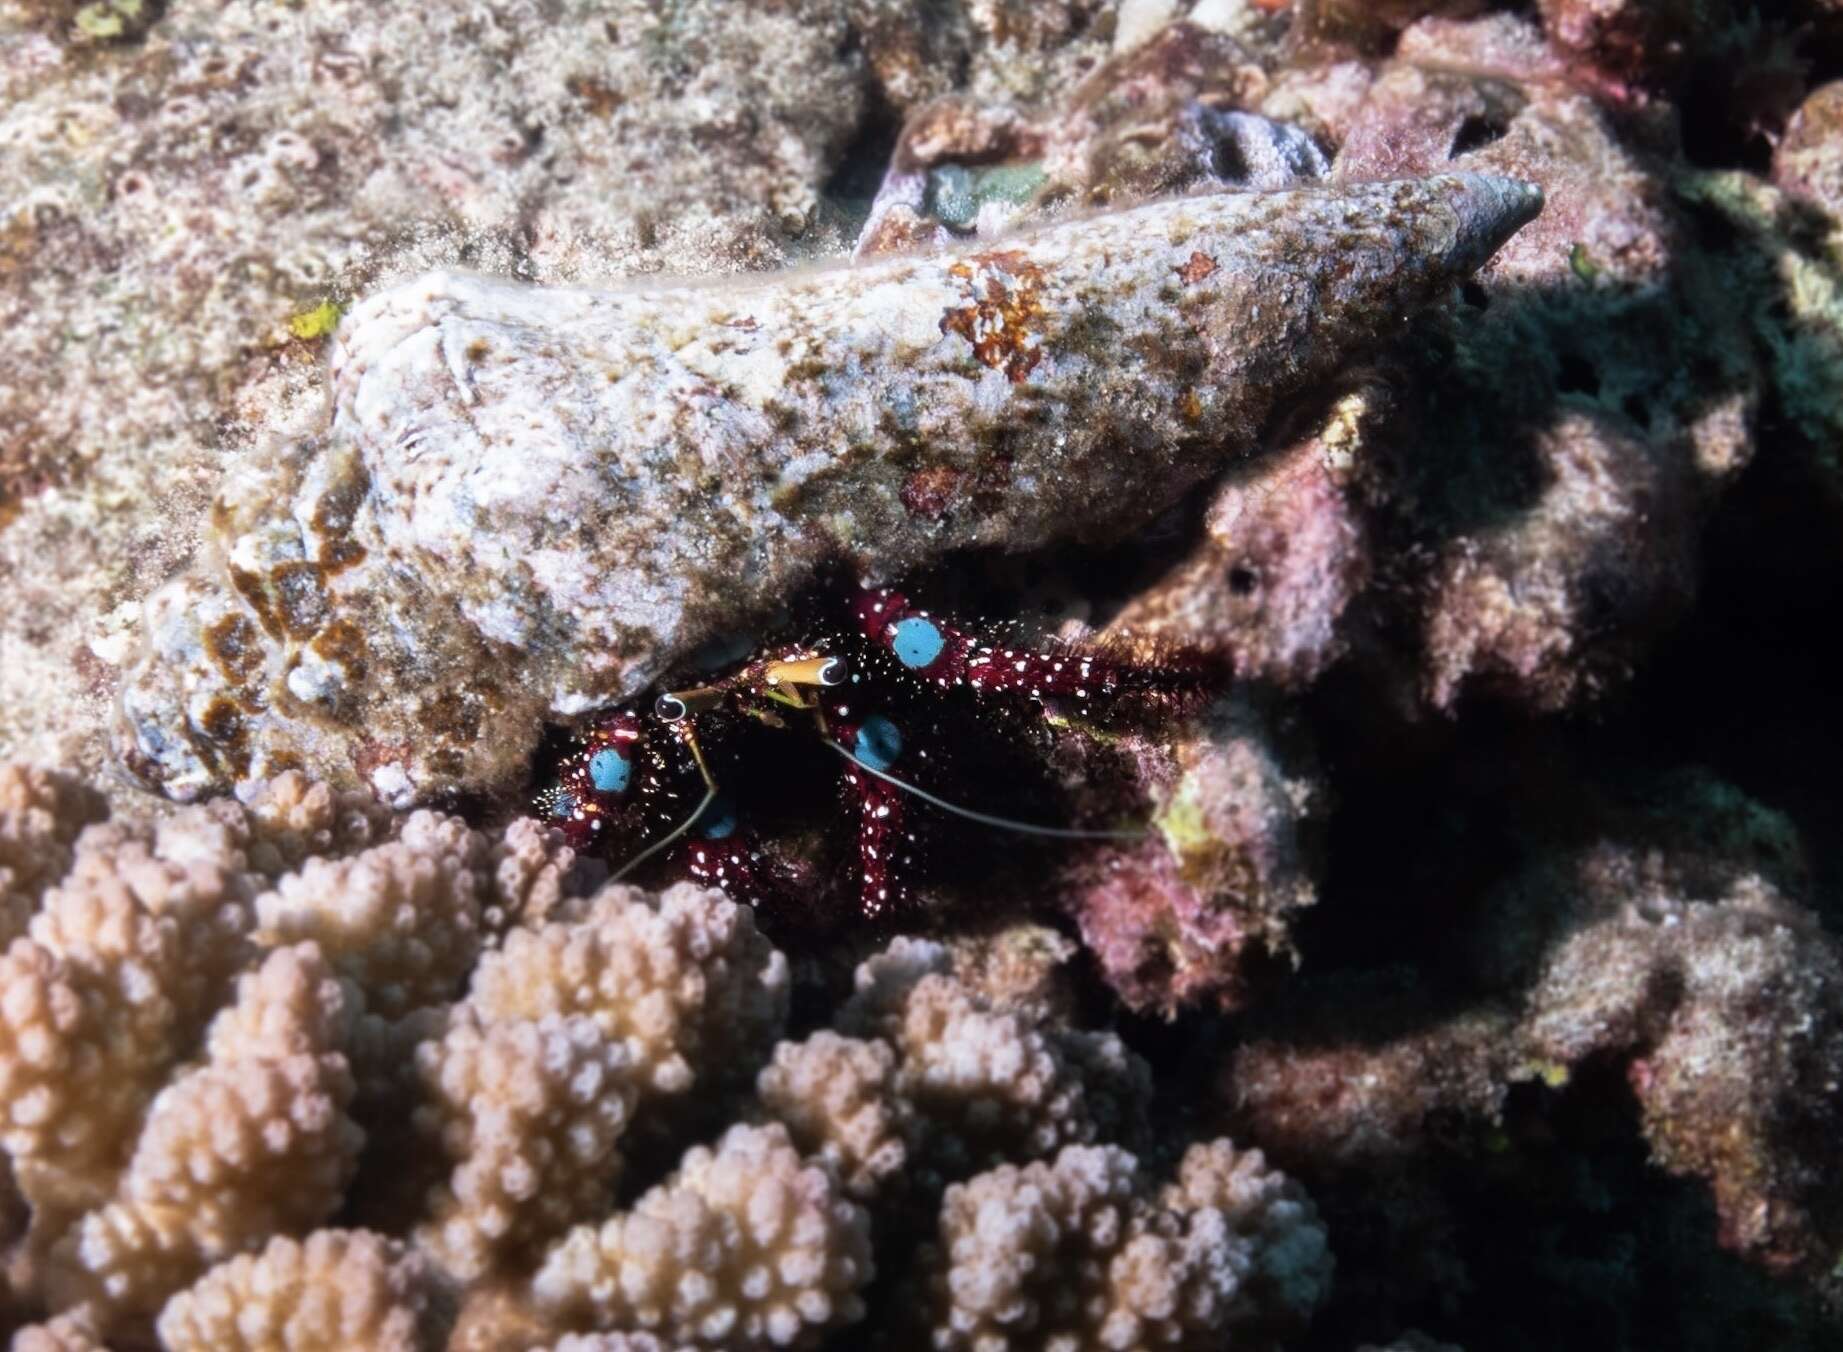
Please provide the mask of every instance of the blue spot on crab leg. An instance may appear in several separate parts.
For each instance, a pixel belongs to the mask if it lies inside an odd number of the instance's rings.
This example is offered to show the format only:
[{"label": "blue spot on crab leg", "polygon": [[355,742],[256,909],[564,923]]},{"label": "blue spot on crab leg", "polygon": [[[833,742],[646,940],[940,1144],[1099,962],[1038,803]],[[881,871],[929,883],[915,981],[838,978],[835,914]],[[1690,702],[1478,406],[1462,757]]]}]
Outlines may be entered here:
[{"label": "blue spot on crab leg", "polygon": [[913,671],[928,668],[940,657],[946,646],[946,641],[939,627],[928,618],[920,616],[908,616],[893,626],[890,632],[890,646],[900,661]]},{"label": "blue spot on crab leg", "polygon": [[881,715],[870,715],[860,726],[853,741],[852,752],[857,759],[873,770],[886,771],[895,763],[902,751],[903,741],[900,731],[892,721]]},{"label": "blue spot on crab leg", "polygon": [[624,794],[630,786],[632,775],[632,764],[629,758],[614,748],[602,748],[589,759],[588,769],[591,782],[597,791],[612,794]]}]

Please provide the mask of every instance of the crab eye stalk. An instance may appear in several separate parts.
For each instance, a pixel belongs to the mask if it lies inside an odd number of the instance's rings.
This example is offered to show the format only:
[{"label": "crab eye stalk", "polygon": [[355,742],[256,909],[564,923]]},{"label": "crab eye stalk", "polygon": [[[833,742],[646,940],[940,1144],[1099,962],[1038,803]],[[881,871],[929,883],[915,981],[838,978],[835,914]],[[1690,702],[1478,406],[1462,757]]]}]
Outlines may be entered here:
[{"label": "crab eye stalk", "polygon": [[832,688],[844,684],[850,674],[849,665],[842,656],[830,655],[780,661],[769,664],[763,674],[764,683],[771,687],[786,685]]},{"label": "crab eye stalk", "polygon": [[720,688],[706,686],[683,691],[662,693],[655,701],[654,710],[657,717],[668,724],[681,722],[689,716],[712,709],[722,701],[724,693]]}]

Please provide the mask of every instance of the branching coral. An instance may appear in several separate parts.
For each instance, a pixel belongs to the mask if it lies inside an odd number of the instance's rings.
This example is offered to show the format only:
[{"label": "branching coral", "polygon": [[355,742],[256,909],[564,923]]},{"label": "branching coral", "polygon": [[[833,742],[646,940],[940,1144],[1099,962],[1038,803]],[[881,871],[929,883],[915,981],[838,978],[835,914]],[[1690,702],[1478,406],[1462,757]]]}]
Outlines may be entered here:
[{"label": "branching coral", "polygon": [[184,1070],[153,1099],[112,1201],[83,1217],[51,1250],[47,1290],[60,1306],[90,1302],[102,1309],[132,1315],[153,1313],[173,1289],[205,1265],[235,1254],[279,1231],[309,1228],[327,1218],[340,1201],[353,1172],[362,1135],[346,1113],[354,1086],[340,1047],[350,1018],[350,1002],[312,945],[274,951],[255,972],[239,980],[237,1000],[211,1023],[203,1063]]},{"label": "branching coral", "polygon": [[618,1164],[614,1148],[631,1115],[634,1094],[629,1056],[583,1016],[548,1015],[534,1020],[490,1022],[463,1006],[440,1039],[421,1043],[416,1054],[428,1101],[416,1110],[416,1126],[454,1164],[450,1175],[431,1195],[429,1218],[418,1237],[450,1271],[464,1278],[482,1277],[503,1255],[607,1207]]},{"label": "branching coral", "polygon": [[749,912],[712,891],[683,885],[654,898],[629,887],[613,886],[558,910],[575,918],[516,928],[477,966],[468,997],[434,1024],[384,1036],[383,1056],[391,1045],[415,1045],[414,1127],[449,1172],[431,1181],[430,1214],[417,1233],[448,1269],[470,1279],[511,1263],[574,1223],[607,1211],[620,1160],[616,1148],[642,1101],[683,1094],[695,1084],[720,1105],[725,1087],[747,1082],[786,1017],[787,961],[760,936]]},{"label": "branching coral", "polygon": [[[1150,1071],[1114,1034],[1070,1027],[1060,969],[1073,948],[1030,927],[952,945],[900,938],[864,962],[832,1027],[780,1044],[793,983],[787,959],[720,893],[681,885],[656,896],[619,884],[573,896],[569,855],[527,828],[496,841],[430,812],[392,821],[292,779],[143,828],[94,826],[3,960],[5,1143],[31,1221],[12,1262],[27,1304],[55,1317],[30,1333],[38,1341],[138,1339],[155,1326],[169,1347],[434,1347],[458,1291],[457,1348],[509,1350],[576,1333],[582,1350],[815,1346],[865,1317],[874,1272],[873,1213],[900,1227],[933,1217],[942,1186],[984,1167],[1012,1168],[1074,1144],[1132,1138],[1142,1123]],[[1314,1303],[1310,1210],[1291,1187],[1221,1144],[1195,1152],[1160,1198],[1138,1185],[1134,1160],[1118,1144],[1063,1158],[1114,1178],[1105,1197],[1134,1227],[1107,1256],[1105,1311],[1090,1332],[1266,1326]],[[691,1101],[743,1118],[622,1211],[615,1202],[629,1143],[657,1157]],[[931,1278],[898,1244],[893,1290],[920,1290]],[[318,1230],[343,1206],[374,1228]],[[885,1315],[894,1329],[921,1312],[908,1306]]]},{"label": "branching coral", "polygon": [[914,942],[899,945],[858,969],[858,994],[839,1012],[838,1027],[852,1035],[880,1037],[896,1050],[894,1089],[925,1124],[925,1156],[951,1177],[998,1160],[1044,1156],[1067,1144],[1092,1142],[1128,1129],[1149,1088],[1148,1068],[1114,1036],[1045,1026],[1023,1012],[998,1008],[951,974],[952,959],[941,946]]},{"label": "branching coral", "polygon": [[500,949],[484,957],[473,979],[470,1003],[491,1020],[529,1019],[551,1014],[587,1016],[607,1039],[630,1047],[637,1087],[654,1094],[682,1093],[699,1077],[733,1077],[761,1058],[786,1015],[789,975],[786,959],[758,933],[747,910],[712,890],[684,884],[667,889],[653,904],[637,889],[614,885],[571,910],[571,918],[511,932]]},{"label": "branching coral", "polygon": [[446,1323],[443,1294],[426,1260],[400,1243],[365,1231],[319,1230],[303,1241],[277,1236],[258,1253],[243,1255],[221,1264],[168,1302],[157,1323],[160,1339],[169,1352],[342,1352],[362,1348],[369,1352],[440,1352]]},{"label": "branching coral", "polygon": [[763,1109],[784,1126],[803,1155],[822,1161],[838,1177],[847,1194],[860,1201],[873,1198],[881,1184],[900,1175],[919,1129],[913,1104],[898,1092],[897,1056],[886,1041],[849,1038],[825,1029],[798,1043],[780,1043],[758,1079],[758,1096]]},{"label": "branching coral", "polygon": [[[13,1261],[36,1298],[86,1313],[98,1333],[144,1326],[165,1299],[210,1264],[323,1221],[344,1197],[361,1145],[351,1052],[387,1042],[388,1024],[364,1005],[393,1012],[464,981],[487,912],[503,916],[524,899],[501,888],[554,887],[570,856],[533,840],[492,842],[455,819],[426,814],[394,824],[374,807],[291,776],[247,788],[244,803],[218,802],[144,826],[102,822],[77,835],[62,871],[56,842],[94,811],[82,793],[65,791],[67,828],[44,806],[59,781],[9,767],[4,783],[29,789],[48,816],[32,828],[45,841],[43,889],[37,909],[0,960],[0,1138],[32,1221]],[[402,908],[409,901],[462,900],[422,916]],[[447,954],[443,979],[433,980],[421,953]],[[292,940],[304,931],[323,937],[335,952]],[[427,1031],[428,1015],[412,1015],[403,1024]]]},{"label": "branching coral", "polygon": [[254,902],[264,942],[311,939],[367,993],[371,1008],[388,1017],[452,998],[475,963],[482,937],[482,888],[485,844],[459,821],[424,812],[407,819],[398,839],[345,859],[312,858]]},{"label": "branching coral", "polygon": [[0,940],[9,941],[23,931],[45,882],[62,874],[70,860],[70,847],[81,828],[102,816],[102,800],[93,789],[72,777],[29,766],[0,763]]},{"label": "branching coral", "polygon": [[573,1232],[551,1251],[534,1279],[535,1296],[563,1320],[658,1330],[671,1338],[736,1349],[816,1345],[823,1332],[862,1318],[860,1291],[873,1275],[867,1212],[844,1196],[829,1170],[803,1163],[783,1127],[734,1126],[713,1148],[694,1147],[673,1177],[641,1198],[631,1212]]},{"label": "branching coral", "polygon": [[[1193,1147],[1181,1163],[1179,1179],[1154,1197],[1131,1156],[1115,1147],[1067,1147],[1050,1163],[1002,1167],[947,1189],[940,1221],[942,1264],[936,1280],[935,1346],[997,1352],[1003,1349],[1053,1346],[1215,1348],[1238,1335],[1251,1335],[1258,1320],[1308,1317],[1326,1291],[1332,1267],[1323,1229],[1298,1186],[1267,1169],[1257,1153],[1240,1157],[1227,1141]],[[1281,1298],[1262,1302],[1252,1288],[1263,1281]]]}]

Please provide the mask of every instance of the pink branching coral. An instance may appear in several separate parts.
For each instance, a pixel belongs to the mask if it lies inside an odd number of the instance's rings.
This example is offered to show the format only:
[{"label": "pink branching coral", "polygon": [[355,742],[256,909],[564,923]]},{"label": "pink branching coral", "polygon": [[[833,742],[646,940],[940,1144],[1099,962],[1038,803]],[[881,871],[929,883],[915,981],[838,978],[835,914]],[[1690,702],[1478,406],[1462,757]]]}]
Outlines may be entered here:
[{"label": "pink branching coral", "polygon": [[951,1177],[999,1160],[1044,1156],[1067,1144],[1092,1142],[1127,1128],[1150,1087],[1149,1069],[1113,1035],[1048,1026],[1025,1011],[998,1007],[955,975],[950,954],[937,944],[900,941],[858,968],[857,993],[838,1014],[839,1029],[857,1036],[879,1036],[896,1053],[893,1087],[924,1125],[925,1156]]},{"label": "pink branching coral", "polygon": [[274,951],[257,970],[239,980],[236,1000],[209,1026],[203,1063],[183,1070],[153,1098],[112,1200],[81,1218],[51,1249],[46,1280],[52,1299],[60,1305],[87,1303],[129,1315],[151,1315],[174,1288],[206,1265],[231,1256],[275,1233],[310,1228],[331,1216],[352,1176],[362,1135],[346,1113],[354,1088],[341,1046],[350,1017],[349,999],[311,944]]},{"label": "pink branching coral", "polygon": [[660,1331],[669,1338],[734,1349],[815,1346],[826,1331],[858,1321],[864,1309],[859,1293],[872,1276],[868,1213],[847,1198],[828,1169],[804,1163],[783,1127],[734,1126],[713,1148],[693,1147],[674,1176],[642,1197],[632,1211],[570,1233],[548,1254],[532,1285],[539,1303],[565,1321]]},{"label": "pink branching coral", "polygon": [[653,903],[638,889],[616,885],[569,909],[568,918],[511,932],[501,947],[480,961],[469,1001],[487,1017],[500,1020],[537,1018],[547,1014],[587,1016],[605,1037],[632,1049],[637,1085],[648,1094],[680,1094],[702,1075],[705,1080],[759,1060],[785,1017],[789,978],[786,959],[759,934],[748,911],[709,889],[687,884],[667,888]]},{"label": "pink branching coral", "polygon": [[1067,1147],[1051,1161],[999,1168],[947,1189],[939,1224],[943,1264],[936,1274],[935,1347],[983,1352],[1053,1346],[1213,1348],[1258,1338],[1263,1320],[1304,1320],[1326,1295],[1332,1266],[1323,1228],[1299,1187],[1265,1166],[1258,1152],[1240,1156],[1226,1140],[1193,1147],[1181,1162],[1178,1180],[1153,1193],[1132,1156],[1116,1147]]},{"label": "pink branching coral", "polygon": [[[961,1227],[958,1198],[1006,1188],[978,1170],[1053,1170],[1072,1207],[1115,1207],[1127,1230],[1089,1237],[1106,1272],[1102,1304],[1056,1317],[1095,1338],[1278,1327],[1310,1309],[1328,1269],[1315,1219],[1294,1185],[1223,1143],[1195,1149],[1162,1194],[1148,1188],[1121,1142],[1141,1133],[1151,1072],[1114,1034],[1070,1026],[1069,944],[1031,926],[953,945],[900,937],[862,963],[833,1024],[785,1042],[793,973],[744,907],[689,884],[653,894],[615,883],[579,896],[568,851],[527,825],[496,838],[429,811],[393,819],[292,777],[142,828],[104,822],[79,835],[0,964],[0,1085],[12,1295],[34,1324],[22,1346],[135,1346],[156,1334],[167,1347],[433,1349],[484,1352],[551,1346],[593,1352],[835,1345],[872,1312],[875,1218],[888,1219],[893,1291],[925,1291],[935,1270],[898,1237],[906,1225]],[[678,1164],[622,1207],[624,1168],[656,1170]],[[910,1301],[877,1314],[892,1331],[934,1317]],[[698,1144],[682,1124],[735,1118]]]},{"label": "pink branching coral", "polygon": [[310,858],[254,903],[264,941],[314,940],[333,962],[365,990],[372,1010],[388,1017],[453,998],[477,958],[482,940],[487,843],[458,820],[420,811],[406,819],[396,839],[344,859]]},{"label": "pink branching coral", "polygon": [[45,882],[60,876],[70,861],[70,846],[83,827],[103,815],[102,799],[93,789],[66,775],[11,763],[0,764],[0,940],[7,941],[23,931]]},{"label": "pink branching coral", "polygon": [[887,1042],[844,1037],[823,1029],[800,1043],[784,1042],[775,1047],[772,1061],[758,1077],[758,1096],[764,1110],[783,1125],[802,1154],[822,1161],[839,1179],[847,1194],[860,1201],[872,1199],[883,1182],[901,1176],[920,1128],[914,1105],[899,1092],[898,1056]]},{"label": "pink branching coral", "polygon": [[[245,789],[244,800],[188,809],[144,827],[110,822],[79,828],[99,811],[91,795],[52,776],[5,768],[8,840],[35,839],[37,905],[0,959],[0,1142],[31,1221],[12,1264],[34,1299],[83,1315],[98,1334],[144,1328],[165,1300],[209,1265],[323,1221],[343,1199],[361,1150],[352,1052],[387,1027],[368,1009],[394,1011],[464,982],[488,911],[505,917],[521,900],[500,890],[569,869],[569,853],[529,841],[495,843],[456,820],[425,813],[395,824],[375,807],[290,775]],[[405,902],[429,902],[426,911],[405,914]]]},{"label": "pink branching coral", "polygon": [[172,1352],[342,1352],[362,1348],[369,1352],[440,1352],[446,1331],[445,1300],[428,1261],[401,1243],[369,1232],[330,1230],[316,1231],[303,1241],[278,1236],[256,1254],[244,1254],[217,1266],[167,1303],[157,1324],[161,1343]]}]

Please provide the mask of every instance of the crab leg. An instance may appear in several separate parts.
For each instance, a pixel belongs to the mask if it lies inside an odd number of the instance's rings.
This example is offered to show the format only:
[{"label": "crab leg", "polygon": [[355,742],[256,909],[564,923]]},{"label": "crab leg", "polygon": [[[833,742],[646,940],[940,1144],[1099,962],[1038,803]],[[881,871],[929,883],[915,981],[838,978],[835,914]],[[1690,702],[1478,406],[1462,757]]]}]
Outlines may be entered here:
[{"label": "crab leg", "polygon": [[868,639],[891,652],[900,665],[915,676],[944,688],[959,684],[984,694],[1015,693],[1038,699],[1065,698],[1084,706],[1089,700],[1125,694],[1179,694],[1202,686],[1208,675],[1196,664],[1162,656],[1142,661],[1118,647],[1069,643],[1045,648],[1005,646],[911,605],[905,596],[888,588],[865,592],[855,604],[860,628]]},{"label": "crab leg", "polygon": [[896,723],[882,714],[872,714],[855,725],[834,723],[833,730],[852,757],[845,768],[846,792],[858,805],[859,898],[861,915],[870,920],[903,912],[910,900],[908,872],[914,861],[915,839],[909,828],[907,801],[902,790],[865,770],[887,771],[901,756],[904,741]]}]

